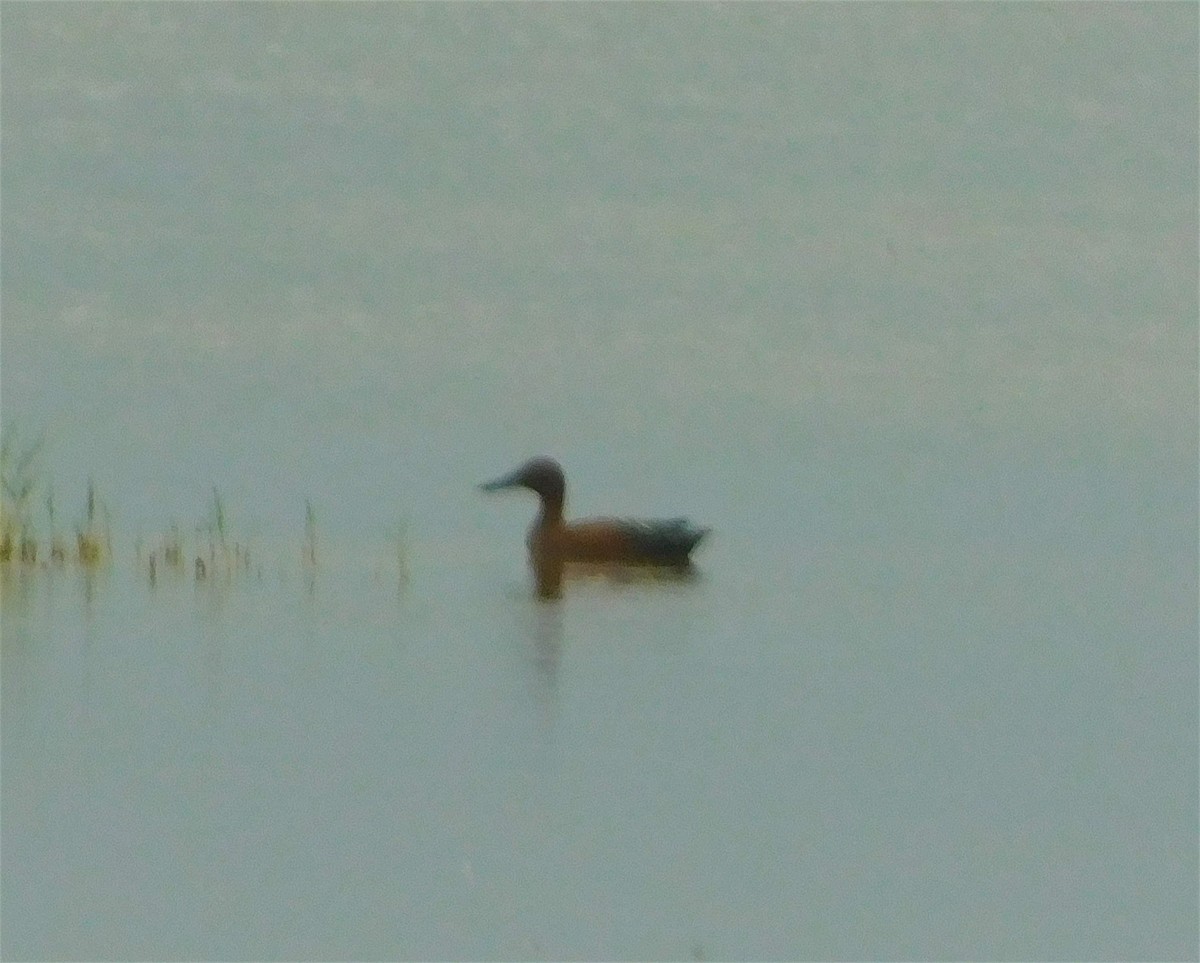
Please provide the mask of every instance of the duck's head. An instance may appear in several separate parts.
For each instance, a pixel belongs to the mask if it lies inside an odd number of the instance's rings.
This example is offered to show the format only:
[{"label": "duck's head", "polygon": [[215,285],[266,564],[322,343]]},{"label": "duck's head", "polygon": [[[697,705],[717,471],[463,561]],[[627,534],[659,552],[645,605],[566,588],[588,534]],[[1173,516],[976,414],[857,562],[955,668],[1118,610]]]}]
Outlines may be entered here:
[{"label": "duck's head", "polygon": [[483,491],[496,491],[522,487],[534,491],[546,502],[561,505],[565,494],[565,480],[563,472],[559,464],[551,458],[537,457],[528,461],[511,473],[479,486]]}]

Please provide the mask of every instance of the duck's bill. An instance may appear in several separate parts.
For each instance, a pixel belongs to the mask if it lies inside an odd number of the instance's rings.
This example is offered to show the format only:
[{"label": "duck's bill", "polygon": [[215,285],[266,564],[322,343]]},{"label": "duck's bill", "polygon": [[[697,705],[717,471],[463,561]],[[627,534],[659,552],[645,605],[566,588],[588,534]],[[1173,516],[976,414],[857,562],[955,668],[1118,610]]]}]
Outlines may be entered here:
[{"label": "duck's bill", "polygon": [[498,491],[520,486],[520,482],[519,473],[513,473],[481,484],[477,487],[483,491]]}]

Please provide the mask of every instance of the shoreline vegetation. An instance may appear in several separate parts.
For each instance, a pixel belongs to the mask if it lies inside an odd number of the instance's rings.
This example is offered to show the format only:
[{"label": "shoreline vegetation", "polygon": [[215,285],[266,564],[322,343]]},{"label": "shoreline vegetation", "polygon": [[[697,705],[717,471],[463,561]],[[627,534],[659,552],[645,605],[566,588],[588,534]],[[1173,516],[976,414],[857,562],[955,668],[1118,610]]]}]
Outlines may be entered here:
[{"label": "shoreline vegetation", "polygon": [[[63,524],[54,486],[38,476],[37,459],[44,446],[44,436],[24,441],[13,429],[6,429],[0,437],[0,568],[18,567],[45,570],[73,568],[92,574],[116,565],[111,508],[89,476],[82,512],[73,524]],[[206,510],[189,538],[176,519],[164,531],[149,537],[137,536],[133,539],[133,555],[138,572],[153,586],[163,577],[188,578],[201,582],[247,578],[263,579],[264,566],[257,550],[252,553],[251,540],[232,531],[225,501],[215,484]],[[305,498],[303,536],[294,552],[306,581],[311,585],[320,567],[317,514],[312,499]],[[397,579],[402,586],[408,579],[409,568],[403,526],[399,526],[393,540]]]}]

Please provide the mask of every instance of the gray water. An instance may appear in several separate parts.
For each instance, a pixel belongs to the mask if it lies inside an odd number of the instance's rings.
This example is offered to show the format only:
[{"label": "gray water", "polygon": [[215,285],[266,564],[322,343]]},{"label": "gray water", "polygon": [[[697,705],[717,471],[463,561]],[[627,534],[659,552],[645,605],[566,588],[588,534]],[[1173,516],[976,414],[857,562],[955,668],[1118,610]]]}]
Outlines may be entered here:
[{"label": "gray water", "polygon": [[[5,429],[44,435],[35,505],[53,491],[59,530],[71,530],[92,477],[115,536],[113,561],[100,570],[10,563],[3,568],[1,946],[6,959],[730,958],[1194,959],[1197,952],[1197,8],[1193,5],[5,5],[1,11],[2,391]],[[578,578],[550,605],[534,598],[522,553],[532,499],[485,497],[472,486],[542,452],[567,466],[570,514],[689,515],[714,529],[691,579]],[[250,572],[198,581],[189,565],[212,524],[215,485],[233,534],[253,547]],[[149,579],[147,555],[173,524],[189,539],[188,568]],[[315,510],[320,560],[302,565],[306,498]]]}]

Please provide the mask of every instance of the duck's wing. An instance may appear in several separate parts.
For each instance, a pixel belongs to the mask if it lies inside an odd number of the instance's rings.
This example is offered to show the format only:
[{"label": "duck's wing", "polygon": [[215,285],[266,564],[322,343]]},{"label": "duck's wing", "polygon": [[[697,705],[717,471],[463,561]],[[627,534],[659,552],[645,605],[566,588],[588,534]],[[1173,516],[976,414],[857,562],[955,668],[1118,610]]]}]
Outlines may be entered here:
[{"label": "duck's wing", "polygon": [[692,525],[684,518],[648,521],[611,518],[594,518],[573,522],[556,528],[542,529],[536,525],[530,536],[530,546],[533,553],[568,561],[687,565],[689,553],[709,531]]},{"label": "duck's wing", "polygon": [[694,526],[686,517],[662,520],[620,520],[619,525],[638,556],[651,560],[680,563],[686,562],[690,553],[710,530]]}]

